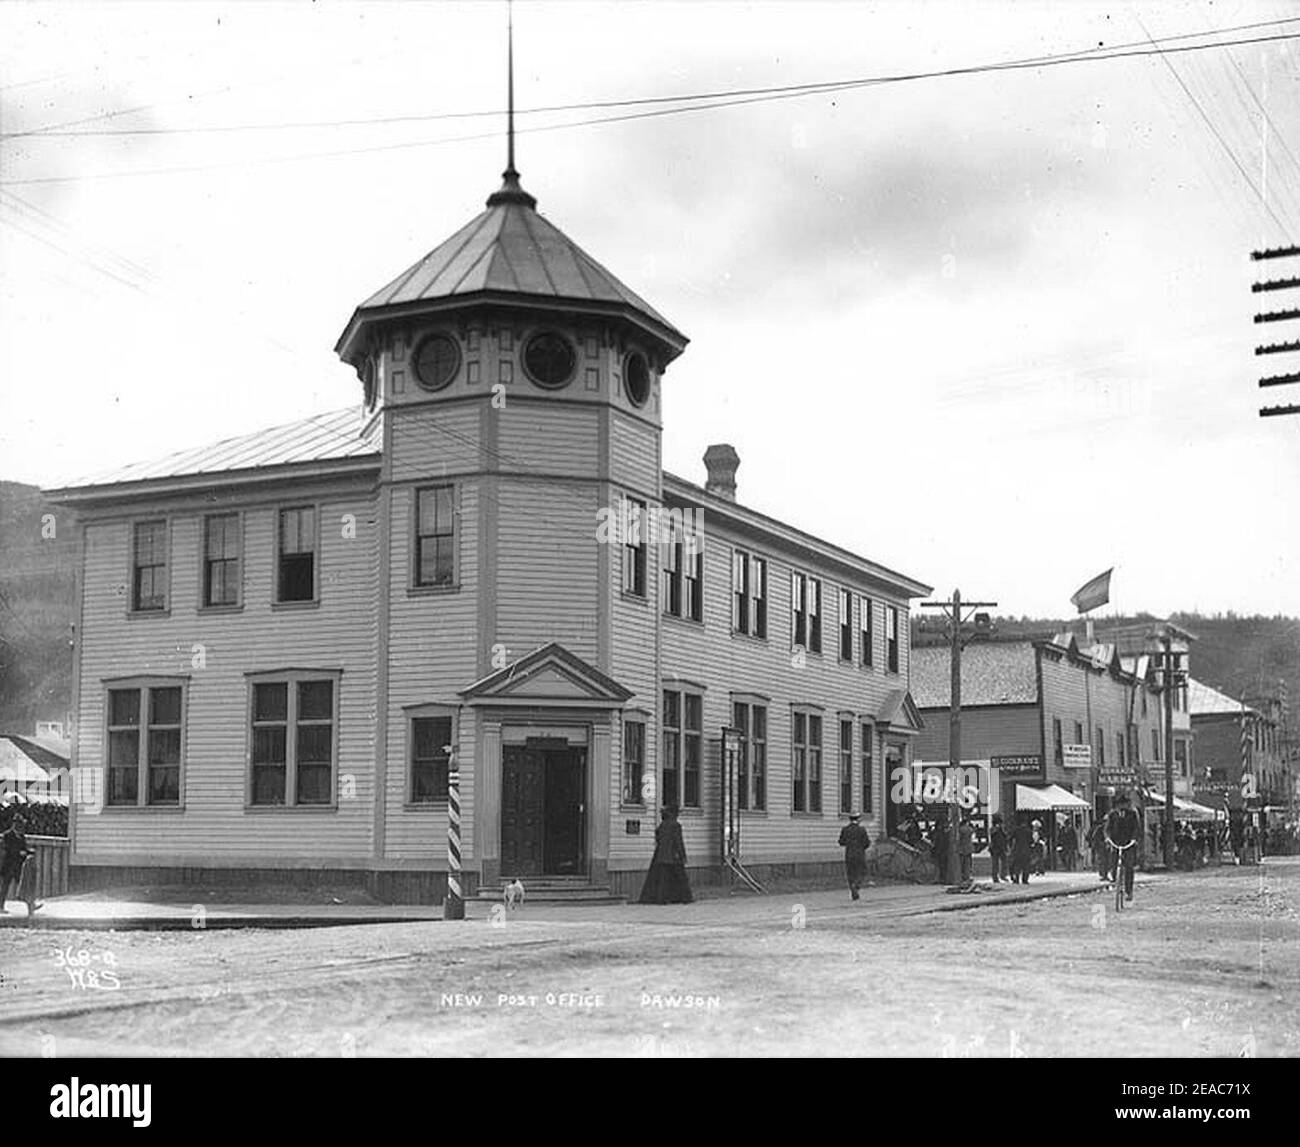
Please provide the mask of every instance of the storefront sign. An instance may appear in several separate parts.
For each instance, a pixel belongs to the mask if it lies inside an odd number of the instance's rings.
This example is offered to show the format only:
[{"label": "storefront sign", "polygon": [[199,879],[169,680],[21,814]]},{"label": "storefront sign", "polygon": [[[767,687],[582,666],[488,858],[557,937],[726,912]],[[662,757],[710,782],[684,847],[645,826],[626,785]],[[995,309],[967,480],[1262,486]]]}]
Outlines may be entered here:
[{"label": "storefront sign", "polygon": [[1091,745],[1085,744],[1064,744],[1063,749],[1063,766],[1067,768],[1090,768],[1092,763]]},{"label": "storefront sign", "polygon": [[1127,768],[1103,768],[1099,773],[1099,784],[1105,786],[1113,786],[1117,787],[1132,786],[1136,784],[1136,774],[1134,770]]},{"label": "storefront sign", "polygon": [[991,767],[998,769],[1003,778],[1012,777],[1042,777],[1042,757],[1037,754],[1024,754],[1022,755],[992,756],[990,760]]}]

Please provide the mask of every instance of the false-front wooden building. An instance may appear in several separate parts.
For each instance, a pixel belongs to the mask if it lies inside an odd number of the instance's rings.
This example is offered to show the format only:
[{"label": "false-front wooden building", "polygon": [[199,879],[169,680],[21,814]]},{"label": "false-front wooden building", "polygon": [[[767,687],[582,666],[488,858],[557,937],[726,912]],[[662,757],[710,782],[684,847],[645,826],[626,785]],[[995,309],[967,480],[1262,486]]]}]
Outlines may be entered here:
[{"label": "false-front wooden building", "polygon": [[54,491],[82,520],[75,767],[103,771],[102,808],[80,801],[73,823],[74,881],[303,875],[362,883],[389,899],[439,899],[445,887],[448,770],[459,771],[467,890],[513,876],[563,878],[634,895],[653,851],[653,828],[664,805],[679,807],[691,867],[700,879],[721,871],[720,745],[724,726],[737,729],[736,792],[742,860],[757,872],[835,864],[841,813],[861,810],[874,837],[880,830],[887,767],[905,759],[918,724],[908,693],[908,602],[930,587],[745,507],[735,498],[736,451],[711,447],[704,486],[661,471],[662,377],[688,341],[676,328],[545,219],[511,170],[482,213],[356,308],[335,348],[361,380],[358,406]]}]

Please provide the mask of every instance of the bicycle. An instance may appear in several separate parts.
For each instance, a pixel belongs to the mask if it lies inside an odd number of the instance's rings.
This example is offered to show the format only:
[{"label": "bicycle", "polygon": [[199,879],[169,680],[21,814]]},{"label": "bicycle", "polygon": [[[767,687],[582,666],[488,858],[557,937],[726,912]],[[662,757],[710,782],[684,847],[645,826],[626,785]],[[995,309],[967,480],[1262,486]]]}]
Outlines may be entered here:
[{"label": "bicycle", "polygon": [[1127,890],[1126,867],[1124,863],[1124,853],[1136,844],[1136,840],[1131,841],[1124,845],[1118,845],[1108,839],[1108,844],[1115,851],[1114,864],[1115,908],[1118,913],[1123,910]]}]

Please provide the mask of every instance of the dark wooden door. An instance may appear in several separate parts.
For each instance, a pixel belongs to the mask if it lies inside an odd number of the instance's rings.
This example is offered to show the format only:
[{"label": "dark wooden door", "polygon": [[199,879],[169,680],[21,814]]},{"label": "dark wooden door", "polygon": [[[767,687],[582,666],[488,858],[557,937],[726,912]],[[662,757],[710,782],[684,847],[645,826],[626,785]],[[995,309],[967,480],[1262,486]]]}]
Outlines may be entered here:
[{"label": "dark wooden door", "polygon": [[501,874],[504,879],[540,874],[543,870],[543,763],[540,754],[521,746],[505,746],[503,752],[501,823]]},{"label": "dark wooden door", "polygon": [[584,869],[585,781],[585,750],[576,747],[542,751],[544,771],[544,802],[545,818],[543,856],[543,872],[556,875],[578,875]]}]

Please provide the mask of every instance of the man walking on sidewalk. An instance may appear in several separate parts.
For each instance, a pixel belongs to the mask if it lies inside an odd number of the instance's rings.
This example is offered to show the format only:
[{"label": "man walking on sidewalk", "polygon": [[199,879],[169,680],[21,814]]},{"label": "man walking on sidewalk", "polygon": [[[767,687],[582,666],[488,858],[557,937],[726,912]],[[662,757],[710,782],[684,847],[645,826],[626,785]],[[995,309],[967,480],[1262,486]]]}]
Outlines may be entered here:
[{"label": "man walking on sidewalk", "polygon": [[846,873],[852,900],[860,899],[859,890],[865,876],[866,862],[866,851],[871,844],[867,831],[860,825],[860,813],[850,813],[848,823],[842,828],[838,841],[839,845],[844,848]]}]

